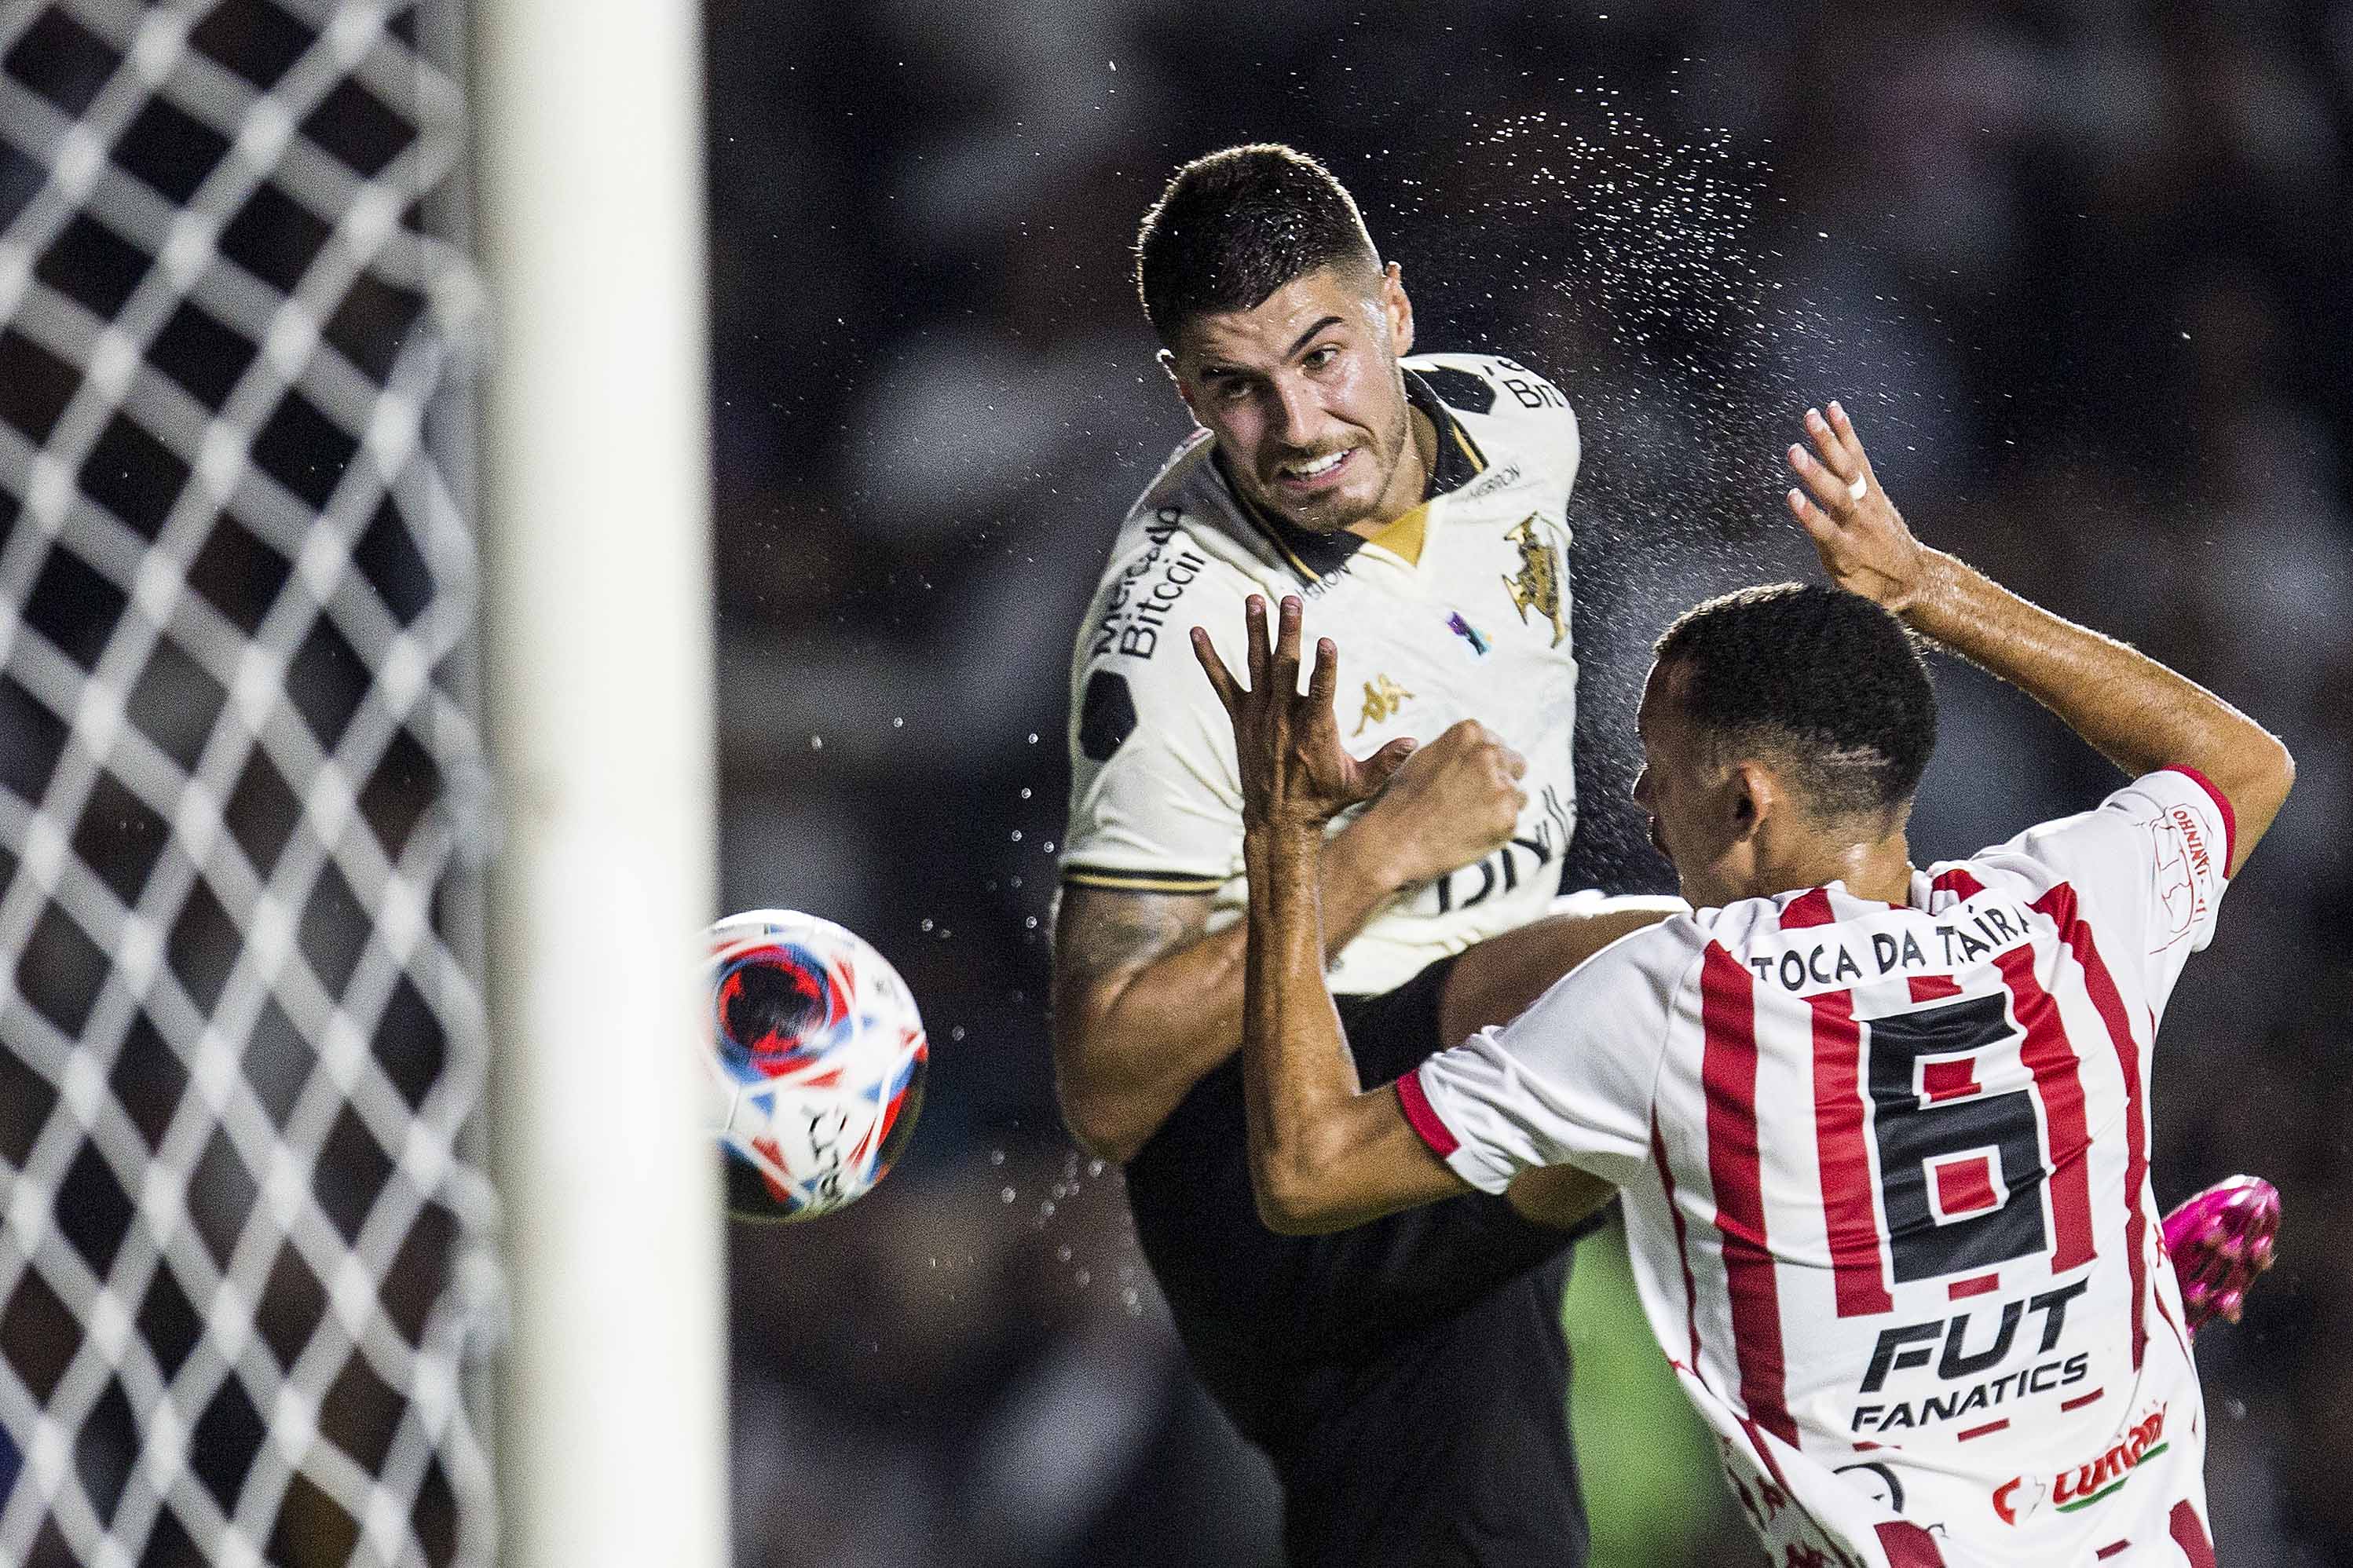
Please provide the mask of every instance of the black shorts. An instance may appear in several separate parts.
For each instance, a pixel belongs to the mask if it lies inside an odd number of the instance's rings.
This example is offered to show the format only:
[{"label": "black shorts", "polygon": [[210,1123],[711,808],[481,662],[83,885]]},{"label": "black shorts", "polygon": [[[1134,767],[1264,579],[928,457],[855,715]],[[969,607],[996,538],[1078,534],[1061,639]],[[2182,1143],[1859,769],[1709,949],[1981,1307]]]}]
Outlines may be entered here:
[{"label": "black shorts", "polygon": [[[1558,1314],[1575,1236],[1522,1219],[1502,1197],[1472,1193],[1324,1237],[1280,1237],[1260,1222],[1250,1179],[1239,1058],[1205,1076],[1125,1170],[1136,1229],[1198,1376],[1238,1426],[1271,1458],[1284,1490],[1286,1555],[1293,1568],[1409,1563],[1416,1568],[1574,1568],[1585,1561],[1587,1536],[1565,1414],[1569,1360]],[[1388,1083],[1440,1048],[1439,1002],[1451,958],[1387,994],[1337,999],[1362,1083]]]}]

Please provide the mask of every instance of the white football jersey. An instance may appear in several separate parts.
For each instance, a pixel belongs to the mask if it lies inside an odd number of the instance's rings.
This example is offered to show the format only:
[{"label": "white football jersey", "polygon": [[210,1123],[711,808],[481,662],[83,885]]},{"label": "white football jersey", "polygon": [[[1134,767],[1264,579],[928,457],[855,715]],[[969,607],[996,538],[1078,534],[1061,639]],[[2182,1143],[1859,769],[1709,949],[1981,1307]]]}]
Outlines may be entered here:
[{"label": "white football jersey", "polygon": [[2233,832],[2227,802],[2195,774],[2169,769],[2135,781],[2092,812],[2042,826],[1975,858],[1915,873],[1906,907],[1860,900],[1839,885],[1682,915],[1616,943],[1564,978],[1522,1017],[1436,1057],[1397,1085],[1409,1119],[1458,1174],[1490,1192],[1533,1165],[1570,1163],[1620,1184],[1645,1314],[1689,1396],[1715,1430],[1730,1483],[1778,1565],[2208,1564],[2201,1398],[2148,1174],[2148,1091],[2154,1031],[2188,955],[2211,939]]},{"label": "white football jersey", "polygon": [[1331,982],[1342,993],[1386,992],[1438,958],[1544,915],[1555,893],[1576,816],[1571,758],[1577,672],[1571,647],[1567,508],[1580,457],[1577,423],[1563,395],[1531,371],[1493,356],[1440,354],[1406,359],[1408,395],[1439,430],[1430,499],[1372,538],[1304,531],[1247,505],[1229,486],[1206,430],[1184,443],[1129,513],[1074,647],[1071,692],[1071,799],[1060,868],[1066,883],[1212,896],[1212,930],[1240,919],[1245,901],[1239,772],[1229,722],[1189,647],[1189,628],[1203,626],[1229,668],[1246,671],[1242,606],[1250,595],[1303,597],[1307,639],[1330,635],[1341,651],[1336,713],[1341,739],[1358,756],[1406,734],[1428,742],[1462,718],[1477,719],[1526,757],[1528,805],[1509,844],[1479,862],[1404,892],[1377,912],[1339,956]]}]

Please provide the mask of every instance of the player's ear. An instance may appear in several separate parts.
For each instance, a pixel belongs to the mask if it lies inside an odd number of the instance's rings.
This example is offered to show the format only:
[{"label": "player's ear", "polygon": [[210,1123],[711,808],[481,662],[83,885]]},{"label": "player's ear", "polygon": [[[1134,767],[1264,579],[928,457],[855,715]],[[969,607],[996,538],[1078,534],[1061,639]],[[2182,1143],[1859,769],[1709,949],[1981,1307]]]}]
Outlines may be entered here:
[{"label": "player's ear", "polygon": [[1184,384],[1184,377],[1176,374],[1176,353],[1164,347],[1157,358],[1169,377],[1169,384],[1176,388],[1176,400],[1184,403],[1184,411],[1193,416],[1193,423],[1200,423],[1200,410],[1193,406],[1193,389]]},{"label": "player's ear", "polygon": [[1381,285],[1381,303],[1390,329],[1395,353],[1400,357],[1410,353],[1414,338],[1414,324],[1411,302],[1401,282],[1401,265],[1392,260],[1384,268]]},{"label": "player's ear", "polygon": [[1733,763],[1726,783],[1729,816],[1727,826],[1735,841],[1752,837],[1779,802],[1780,790],[1769,771],[1752,760]]}]

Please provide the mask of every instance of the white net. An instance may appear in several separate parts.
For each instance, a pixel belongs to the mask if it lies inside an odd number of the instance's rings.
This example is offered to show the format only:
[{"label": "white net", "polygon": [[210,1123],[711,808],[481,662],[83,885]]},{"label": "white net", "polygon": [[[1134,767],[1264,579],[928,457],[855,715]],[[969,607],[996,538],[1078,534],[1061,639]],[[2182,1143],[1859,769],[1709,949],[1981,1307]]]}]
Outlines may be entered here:
[{"label": "white net", "polygon": [[292,0],[78,1],[0,7],[0,950],[8,959],[0,1010],[0,1563],[479,1564],[491,1556],[488,1468],[463,1375],[479,1324],[491,1192],[469,1148],[484,1072],[481,1006],[464,954],[483,791],[471,704],[472,539],[436,435],[477,320],[473,277],[441,219],[458,200],[463,131],[447,6]]}]

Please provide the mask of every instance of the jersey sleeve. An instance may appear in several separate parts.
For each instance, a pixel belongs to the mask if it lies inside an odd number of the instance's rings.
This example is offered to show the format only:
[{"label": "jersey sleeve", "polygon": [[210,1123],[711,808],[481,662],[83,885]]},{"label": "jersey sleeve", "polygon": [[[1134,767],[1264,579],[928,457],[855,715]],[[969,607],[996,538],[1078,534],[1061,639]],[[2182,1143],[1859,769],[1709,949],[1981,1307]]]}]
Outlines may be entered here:
[{"label": "jersey sleeve", "polygon": [[1240,592],[1228,590],[1207,571],[1176,585],[1184,591],[1151,615],[1139,613],[1137,595],[1148,595],[1168,578],[1165,566],[1126,584],[1115,574],[1097,598],[1074,658],[1069,742],[1073,782],[1060,873],[1066,883],[1168,893],[1211,893],[1240,871],[1242,836],[1239,774],[1229,721],[1193,654],[1187,634],[1194,624],[1206,626],[1229,668],[1243,669]]},{"label": "jersey sleeve", "polygon": [[1407,1117],[1429,1146],[1467,1182],[1486,1192],[1501,1192],[1521,1170],[1566,1163],[1620,1185],[1631,1179],[1649,1157],[1651,1100],[1669,1032],[1672,1000],[1695,953],[1677,934],[1689,920],[1681,918],[1622,939],[1565,976],[1521,1016],[1430,1058],[1397,1084]]},{"label": "jersey sleeve", "polygon": [[2160,1013],[2190,953],[2203,949],[2212,938],[2236,831],[2228,798],[2194,769],[2168,768],[2142,776],[2116,791],[2093,811],[2038,826],[1990,854],[2015,854],[2036,862],[2076,889],[2111,963],[2135,965],[2152,1010]]}]

